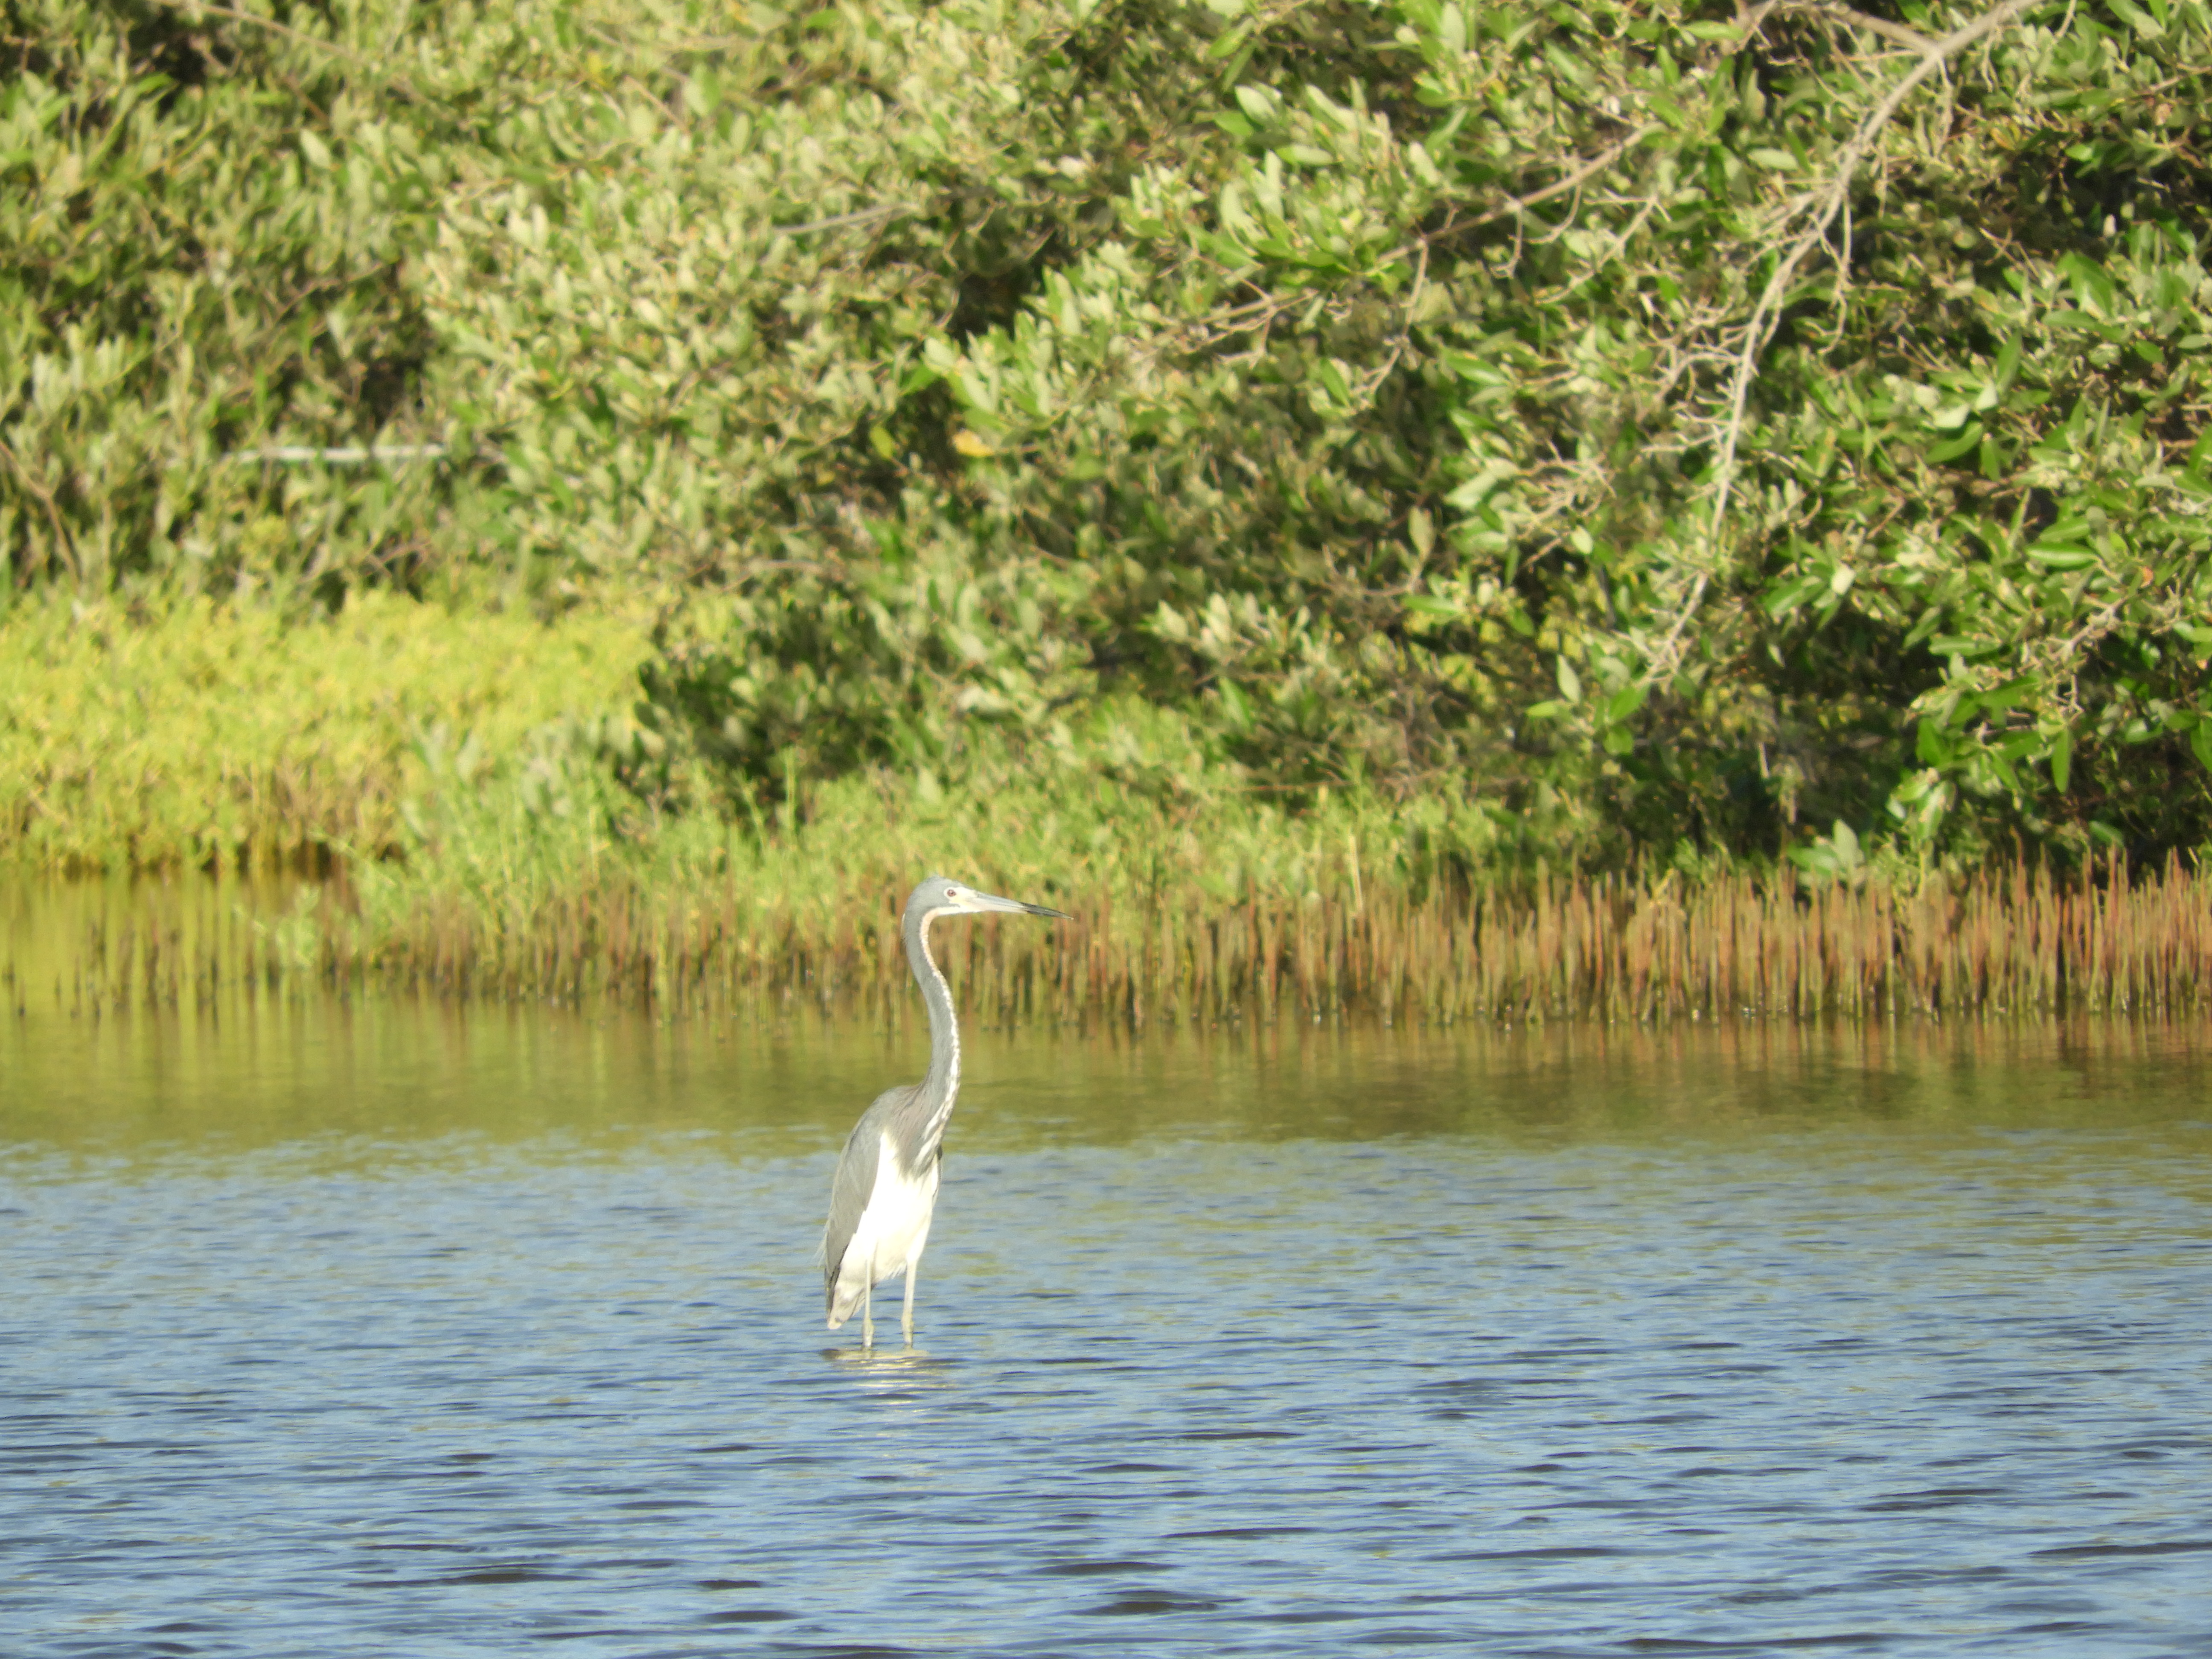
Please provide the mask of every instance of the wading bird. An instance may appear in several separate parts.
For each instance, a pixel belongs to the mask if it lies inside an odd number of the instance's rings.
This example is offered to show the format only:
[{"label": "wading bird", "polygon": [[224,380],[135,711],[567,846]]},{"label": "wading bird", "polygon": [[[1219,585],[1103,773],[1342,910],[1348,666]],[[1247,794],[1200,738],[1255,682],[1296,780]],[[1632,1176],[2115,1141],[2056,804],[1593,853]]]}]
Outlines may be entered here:
[{"label": "wading bird", "polygon": [[885,1091],[862,1113],[838,1161],[822,1244],[829,1329],[836,1329],[859,1308],[863,1318],[863,1346],[873,1346],[872,1292],[875,1285],[905,1273],[902,1329],[906,1344],[913,1343],[915,1286],[938,1191],[942,1136],[955,1103],[959,1081],[959,1034],[949,989],[928,949],[927,929],[939,916],[1012,912],[1067,921],[1065,912],[987,894],[934,874],[915,888],[905,908],[902,927],[906,954],[927,1007],[931,1039],[931,1063],[924,1081]]}]

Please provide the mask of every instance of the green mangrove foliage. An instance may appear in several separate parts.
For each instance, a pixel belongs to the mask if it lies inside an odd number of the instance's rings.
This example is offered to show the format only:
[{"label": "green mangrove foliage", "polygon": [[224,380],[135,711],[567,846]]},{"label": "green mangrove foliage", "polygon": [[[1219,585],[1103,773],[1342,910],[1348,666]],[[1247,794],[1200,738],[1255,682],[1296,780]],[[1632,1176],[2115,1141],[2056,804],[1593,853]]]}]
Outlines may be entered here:
[{"label": "green mangrove foliage", "polygon": [[435,510],[433,473],[292,466],[253,459],[270,445],[351,446],[422,425],[421,372],[437,348],[402,273],[432,191],[416,157],[436,139],[409,121],[376,117],[377,82],[357,74],[363,59],[285,24],[221,23],[193,9],[9,2],[0,8],[8,63],[0,74],[0,542],[15,586],[55,579],[84,592],[114,584],[212,592],[307,588],[400,572],[420,557]]},{"label": "green mangrove foliage", "polygon": [[379,0],[250,10],[3,0],[18,66],[0,100],[0,532],[15,580],[300,595],[483,579],[553,609],[644,590],[661,606],[641,726],[615,746],[627,782],[658,809],[715,796],[768,823],[817,781],[881,772],[927,793],[1103,773],[1166,804],[1211,788],[1447,798],[1486,848],[1620,859],[1640,844],[1796,855],[1818,874],[1851,874],[1875,843],[1914,858],[1970,857],[2014,836],[2063,848],[2196,846],[2212,811],[2205,380],[2209,6],[2199,0],[1952,6],[1407,0],[884,0],[791,13],[688,0],[489,0],[464,12]]}]

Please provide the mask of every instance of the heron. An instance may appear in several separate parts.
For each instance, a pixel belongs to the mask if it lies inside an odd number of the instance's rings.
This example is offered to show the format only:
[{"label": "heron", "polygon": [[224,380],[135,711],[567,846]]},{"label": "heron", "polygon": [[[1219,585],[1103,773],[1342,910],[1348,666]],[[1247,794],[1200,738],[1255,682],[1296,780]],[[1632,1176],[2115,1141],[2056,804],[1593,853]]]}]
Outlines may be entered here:
[{"label": "heron", "polygon": [[887,1089],[866,1109],[851,1133],[837,1163],[822,1243],[828,1328],[836,1330],[860,1309],[864,1348],[873,1346],[872,1291],[876,1285],[905,1274],[902,1328],[907,1346],[913,1345],[915,1283],[939,1188],[942,1138],[956,1101],[960,1076],[959,1033],[949,988],[928,948],[928,928],[939,916],[1008,912],[1068,921],[1066,912],[991,895],[939,875],[930,875],[913,890],[904,908],[902,928],[906,955],[928,1009],[931,1061],[923,1082]]}]

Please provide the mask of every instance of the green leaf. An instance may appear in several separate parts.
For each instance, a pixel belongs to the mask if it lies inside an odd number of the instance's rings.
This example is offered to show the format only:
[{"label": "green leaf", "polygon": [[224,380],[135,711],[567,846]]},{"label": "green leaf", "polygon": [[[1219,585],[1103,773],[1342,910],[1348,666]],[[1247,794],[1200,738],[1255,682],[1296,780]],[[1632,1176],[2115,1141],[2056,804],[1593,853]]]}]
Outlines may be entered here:
[{"label": "green leaf", "polygon": [[2156,40],[2163,37],[2166,31],[2155,19],[2129,0],[2106,0],[2113,10],[2128,21],[2136,33],[2148,40]]},{"label": "green leaf", "polygon": [[2017,378],[2021,354],[2021,337],[2016,332],[2008,337],[1997,357],[1995,373],[1995,386],[2001,391],[2009,388]]},{"label": "green leaf", "polygon": [[1270,125],[1278,117],[1280,100],[1271,90],[1246,84],[1235,88],[1234,97],[1245,115],[1258,126]]},{"label": "green leaf", "polygon": [[2057,270],[2069,280],[2077,304],[2100,319],[2108,318],[2114,309],[2118,292],[2112,278],[2104,268],[2079,252],[2069,252],[2057,261]]},{"label": "green leaf", "polygon": [[2212,717],[2200,716],[2191,731],[2190,739],[2193,753],[2208,772],[2212,772]]},{"label": "green leaf", "polygon": [[1249,701],[1233,679],[1224,677],[1218,682],[1218,693],[1224,718],[1235,730],[1249,729],[1252,722],[1252,708]]},{"label": "green leaf", "polygon": [[1777,584],[1763,596],[1761,602],[1765,609],[1778,620],[1785,617],[1809,599],[1821,592],[1827,585],[1817,574],[1802,574]]},{"label": "green leaf", "polygon": [[1984,428],[1978,421],[1970,421],[1964,430],[1954,437],[1933,446],[1928,452],[1928,458],[1933,464],[1945,464],[1978,448],[1984,435]]}]

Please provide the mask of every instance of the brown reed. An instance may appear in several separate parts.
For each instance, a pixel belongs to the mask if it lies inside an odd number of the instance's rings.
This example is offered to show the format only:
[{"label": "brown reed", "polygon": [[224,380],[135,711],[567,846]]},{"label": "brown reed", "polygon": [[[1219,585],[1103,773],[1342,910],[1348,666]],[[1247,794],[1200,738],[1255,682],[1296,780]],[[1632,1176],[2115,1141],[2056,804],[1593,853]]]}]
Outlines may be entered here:
[{"label": "brown reed", "polygon": [[[1393,1023],[1846,1018],[2008,1014],[2168,1015],[2199,1011],[2212,981],[2212,882],[2179,860],[2132,873],[2115,858],[2063,876],[2040,864],[1926,881],[1918,886],[1816,884],[1788,870],[1686,882],[1678,874],[1543,875],[1469,891],[1411,893],[1352,875],[1325,890],[1257,892],[1226,903],[1193,883],[1054,897],[1076,920],[1054,927],[981,921],[940,927],[933,940],[965,1009],[983,1020],[1194,1024],[1366,1018]],[[19,897],[0,948],[0,991],[9,1007],[201,1006],[225,994],[276,995],[370,987],[453,997],[645,1003],[674,1015],[796,999],[900,1015],[911,1006],[897,926],[905,880],[885,869],[797,899],[736,881],[666,892],[629,879],[581,880],[525,908],[476,904],[447,891],[368,927],[343,883],[252,888],[180,880],[79,897],[64,923]]]}]

